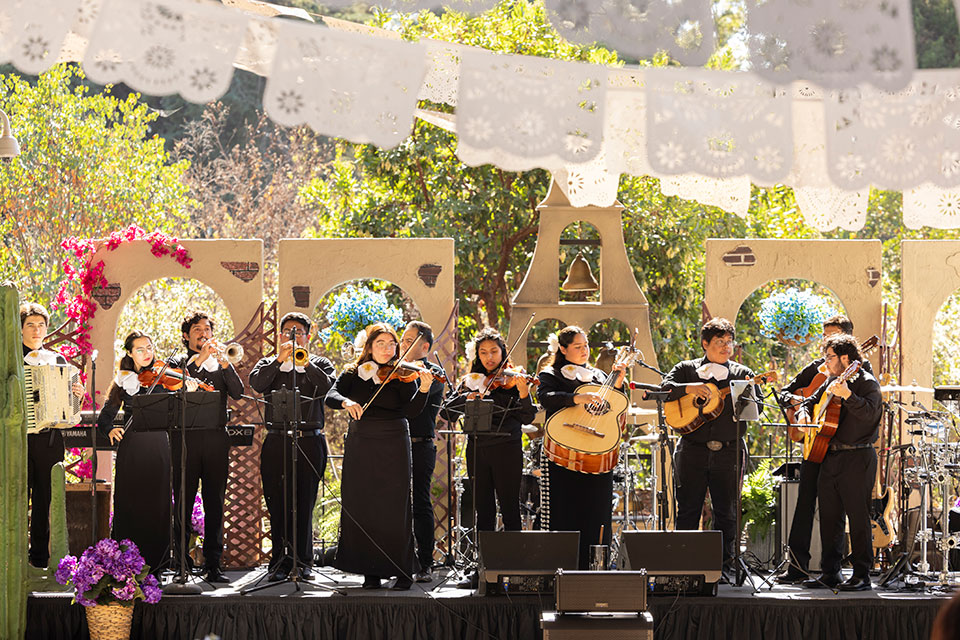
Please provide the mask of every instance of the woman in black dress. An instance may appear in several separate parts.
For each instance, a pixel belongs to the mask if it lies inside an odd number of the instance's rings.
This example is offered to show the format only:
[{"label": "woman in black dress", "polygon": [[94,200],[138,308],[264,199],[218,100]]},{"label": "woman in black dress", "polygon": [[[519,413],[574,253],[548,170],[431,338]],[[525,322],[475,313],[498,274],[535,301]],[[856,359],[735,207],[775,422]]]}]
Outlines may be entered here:
[{"label": "woman in black dress", "polygon": [[[546,508],[541,511],[541,527],[548,530],[580,532],[579,569],[587,569],[589,562],[589,545],[601,544],[601,526],[602,530],[602,544],[609,545],[611,540],[613,487],[611,472],[593,474],[573,471],[550,461],[544,453],[542,460],[544,471],[544,485],[541,491],[541,498]],[[538,398],[545,411],[546,419],[564,408],[586,404],[601,399],[597,394],[574,392],[582,384],[603,384],[607,377],[606,373],[588,364],[590,357],[590,349],[585,331],[577,326],[567,326],[551,338],[550,352],[553,354],[539,374]],[[613,368],[620,373],[614,378],[614,388],[622,391],[626,366],[620,363]]]},{"label": "woman in black dress", "polygon": [[[478,333],[467,346],[467,357],[471,371],[461,379],[456,394],[446,401],[443,411],[446,419],[454,423],[463,413],[466,400],[482,396],[494,403],[491,433],[468,436],[466,459],[468,474],[475,486],[476,525],[478,530],[493,531],[496,527],[497,501],[499,505],[504,530],[516,531],[521,529],[520,496],[523,463],[521,426],[532,421],[536,413],[529,391],[527,378],[522,374],[504,378],[509,388],[496,384],[490,385],[490,376],[500,370],[507,351],[503,338],[495,329],[487,328]],[[508,371],[512,369],[508,360]]]},{"label": "woman in black dress", "polygon": [[[142,332],[132,331],[123,342],[126,354],[120,361],[119,368],[97,422],[98,430],[113,443],[119,443],[116,456],[114,488],[114,511],[111,537],[116,540],[130,539],[136,544],[153,574],[159,576],[162,566],[166,564],[169,540],[171,507],[170,450],[167,433],[163,431],[135,431],[113,426],[113,421],[118,412],[134,396],[147,392],[149,387],[141,385],[137,375],[154,363],[152,339]],[[165,392],[158,384],[152,391]]]},{"label": "woman in black dress", "polygon": [[356,362],[346,367],[326,396],[326,406],[346,410],[352,418],[345,443],[342,473],[340,536],[334,566],[341,570],[365,575],[364,588],[379,589],[383,577],[398,576],[391,589],[406,590],[412,585],[411,577],[418,569],[414,548],[411,487],[411,449],[407,418],[418,415],[424,409],[433,378],[428,372],[409,382],[393,379],[386,381],[379,378],[380,371],[390,371],[398,356],[398,339],[395,330],[382,322],[367,326],[363,348]]}]

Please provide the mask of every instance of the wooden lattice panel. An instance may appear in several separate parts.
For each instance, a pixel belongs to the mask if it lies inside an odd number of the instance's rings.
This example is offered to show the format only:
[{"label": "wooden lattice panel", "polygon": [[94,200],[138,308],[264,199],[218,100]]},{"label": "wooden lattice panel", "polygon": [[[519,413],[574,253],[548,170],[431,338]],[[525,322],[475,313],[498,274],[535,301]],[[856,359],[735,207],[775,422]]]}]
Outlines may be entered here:
[{"label": "wooden lattice panel", "polygon": [[[224,512],[225,549],[223,561],[224,568],[233,569],[256,567],[264,558],[263,545],[265,538],[263,527],[264,511],[259,469],[259,463],[264,429],[261,412],[255,400],[245,397],[238,400],[229,399],[231,414],[230,426],[250,424],[256,425],[252,446],[232,447],[230,451],[230,463]],[[243,346],[244,356],[237,368],[244,383],[245,392],[249,392],[248,374],[269,346],[276,323],[276,303],[266,313],[262,304],[247,325],[233,340]]]}]

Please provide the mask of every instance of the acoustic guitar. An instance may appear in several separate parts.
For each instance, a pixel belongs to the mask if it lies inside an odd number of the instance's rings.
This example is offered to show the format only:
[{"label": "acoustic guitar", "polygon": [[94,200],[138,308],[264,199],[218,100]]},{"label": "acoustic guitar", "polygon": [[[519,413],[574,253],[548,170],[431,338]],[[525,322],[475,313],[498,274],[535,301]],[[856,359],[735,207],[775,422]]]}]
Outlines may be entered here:
[{"label": "acoustic guitar", "polygon": [[[817,404],[814,411],[814,421],[815,427],[805,429],[804,450],[804,459],[817,463],[822,462],[828,449],[829,442],[836,433],[838,427],[841,407],[841,399],[836,397],[831,393],[826,392]],[[853,361],[842,374],[836,378],[835,383],[843,383],[848,381],[856,375],[860,368],[860,361]]]},{"label": "acoustic guitar", "polygon": [[[594,393],[600,396],[601,400],[597,402],[565,408],[553,414],[545,423],[544,430],[543,451],[551,462],[577,472],[596,474],[610,472],[618,462],[621,430],[629,403],[628,395],[612,387],[618,372],[613,370],[602,385],[588,383],[581,385],[575,390],[575,394]],[[634,349],[624,348],[617,358],[617,363],[624,363],[629,367],[637,356]]]},{"label": "acoustic guitar", "polygon": [[[825,364],[821,364],[817,373],[808,385],[801,389],[795,391],[793,395],[801,397],[791,403],[785,412],[789,423],[795,423],[797,409],[804,399],[811,397],[827,379],[828,375]],[[879,346],[880,340],[877,335],[873,335],[860,345],[861,354],[863,358],[867,357]],[[788,426],[788,435],[793,442],[803,442],[806,429]]]},{"label": "acoustic guitar", "polygon": [[[695,431],[708,422],[716,418],[722,413],[725,400],[730,393],[730,388],[719,389],[712,383],[704,383],[711,389],[711,394],[707,399],[703,399],[693,394],[688,393],[676,400],[665,402],[664,407],[665,418],[668,425],[682,435],[687,435]],[[769,371],[749,380],[754,384],[775,383],[779,378],[779,374],[775,371]]]}]

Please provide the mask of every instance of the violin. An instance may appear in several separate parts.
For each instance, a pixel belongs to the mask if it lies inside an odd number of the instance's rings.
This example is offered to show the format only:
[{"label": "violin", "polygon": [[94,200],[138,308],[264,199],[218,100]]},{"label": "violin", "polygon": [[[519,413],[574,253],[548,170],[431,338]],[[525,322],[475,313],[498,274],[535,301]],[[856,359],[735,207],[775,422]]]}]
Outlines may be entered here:
[{"label": "violin", "polygon": [[378,370],[377,377],[383,380],[383,385],[392,380],[397,380],[407,383],[415,381],[421,372],[425,372],[431,375],[434,380],[447,384],[447,380],[446,376],[432,371],[424,366],[414,362],[403,361],[398,365],[394,362],[389,362],[381,366]]},{"label": "violin", "polygon": [[491,390],[498,388],[511,389],[515,388],[519,380],[525,380],[528,385],[536,386],[540,384],[539,378],[533,375],[529,374],[521,367],[511,368],[507,367],[495,377],[491,376],[486,377],[484,383],[487,388]]},{"label": "violin", "polygon": [[163,361],[155,360],[150,366],[142,370],[138,375],[138,379],[141,385],[149,387],[158,384],[168,391],[177,391],[182,387],[185,381],[191,380],[197,383],[197,388],[207,391],[215,391],[215,388],[204,382],[190,376],[179,369],[167,367]]}]

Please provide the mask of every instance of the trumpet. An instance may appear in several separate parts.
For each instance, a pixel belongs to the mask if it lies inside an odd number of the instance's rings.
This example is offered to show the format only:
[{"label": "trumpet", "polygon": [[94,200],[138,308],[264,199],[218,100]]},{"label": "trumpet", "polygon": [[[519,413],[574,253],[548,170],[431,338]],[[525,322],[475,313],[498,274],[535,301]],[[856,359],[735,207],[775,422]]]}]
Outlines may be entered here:
[{"label": "trumpet", "polygon": [[241,344],[235,342],[227,345],[217,344],[215,351],[218,358],[223,358],[233,365],[237,365],[243,358],[244,354],[244,350]]},{"label": "trumpet", "polygon": [[305,366],[309,361],[309,354],[307,349],[298,346],[294,349],[293,354],[293,358],[295,366]]}]

